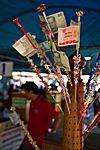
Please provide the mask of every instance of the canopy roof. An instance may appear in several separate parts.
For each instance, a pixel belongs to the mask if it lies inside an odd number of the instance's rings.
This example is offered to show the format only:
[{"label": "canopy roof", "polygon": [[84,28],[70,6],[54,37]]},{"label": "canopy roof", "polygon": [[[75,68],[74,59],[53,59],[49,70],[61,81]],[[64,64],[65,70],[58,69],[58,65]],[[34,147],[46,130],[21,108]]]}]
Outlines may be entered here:
[{"label": "canopy roof", "polygon": [[[41,30],[40,25],[39,17],[38,16],[39,12],[37,12],[37,7],[41,4],[45,4],[46,8],[45,12],[47,16],[57,12],[62,11],[63,11],[67,22],[67,26],[68,24],[69,26],[71,18],[76,20],[76,16],[75,15],[76,11],[81,10],[83,11],[83,15],[81,18],[81,25],[80,46],[80,51],[83,56],[91,56],[92,60],[88,62],[86,67],[90,68],[93,66],[100,51],[100,24],[99,26],[100,20],[100,2],[99,0],[93,1],[95,0],[90,0],[86,1],[82,0],[71,0],[73,1],[67,0],[19,0],[0,0],[0,60],[3,61],[9,60],[14,62],[14,69],[29,69],[29,66],[25,59],[13,49],[12,45],[14,44],[16,40],[17,40],[24,35],[23,34],[17,26],[12,22],[12,18],[18,17],[22,25],[26,31],[31,33],[32,35],[36,35],[36,39],[39,43],[45,41],[44,34]],[[72,54],[73,53],[75,49],[73,49],[69,47],[65,47],[61,50],[64,50],[68,56]],[[38,65],[39,61],[36,56],[32,60]]]}]

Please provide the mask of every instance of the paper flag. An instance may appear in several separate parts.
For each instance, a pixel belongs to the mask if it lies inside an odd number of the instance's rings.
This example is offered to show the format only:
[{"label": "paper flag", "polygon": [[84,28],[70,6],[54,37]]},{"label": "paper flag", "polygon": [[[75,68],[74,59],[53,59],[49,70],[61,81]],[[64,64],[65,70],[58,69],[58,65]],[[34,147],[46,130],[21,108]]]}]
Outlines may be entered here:
[{"label": "paper flag", "polygon": [[[27,56],[30,57],[34,55],[36,52],[37,54],[37,50],[33,48],[31,44],[25,35],[24,36],[19,39],[19,40],[15,42],[16,43],[12,45],[22,56],[27,57]],[[39,46],[35,39],[34,38],[30,33],[27,33],[27,34],[34,45],[34,46],[38,48]]]},{"label": "paper flag", "polygon": [[68,58],[65,53],[66,52],[62,52],[54,51],[54,56],[55,64],[61,68],[68,69],[66,70],[70,71],[70,67]]},{"label": "paper flag", "polygon": [[63,28],[59,28],[58,31],[58,46],[65,46],[78,44],[78,38],[79,26],[75,25],[74,25],[72,26],[71,26]]},{"label": "paper flag", "polygon": [[45,52],[50,51],[50,47],[48,43],[48,41],[46,41],[39,44],[39,53],[42,54],[44,53],[42,52]]},{"label": "paper flag", "polygon": [[48,22],[53,33],[57,33],[58,32],[58,28],[62,28],[67,26],[66,20],[63,12],[59,12],[48,16],[47,17]]}]

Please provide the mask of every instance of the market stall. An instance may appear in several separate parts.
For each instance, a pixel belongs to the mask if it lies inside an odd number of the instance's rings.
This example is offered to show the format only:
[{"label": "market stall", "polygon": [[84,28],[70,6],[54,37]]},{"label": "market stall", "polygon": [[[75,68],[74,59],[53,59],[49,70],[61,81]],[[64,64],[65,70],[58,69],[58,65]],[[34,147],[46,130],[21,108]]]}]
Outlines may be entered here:
[{"label": "market stall", "polygon": [[[85,7],[85,11],[78,9],[82,7],[77,5],[77,11],[76,8],[74,14],[67,19],[65,16],[63,11],[61,10],[55,13],[47,15],[46,9],[56,7],[56,5],[50,7],[43,4],[38,5],[38,4],[32,1],[30,3],[35,4],[34,11],[36,12],[34,17],[38,16],[38,19],[35,18],[38,23],[39,27],[39,31],[35,28],[38,33],[39,37],[43,35],[43,39],[38,38],[24,28],[24,23],[21,22],[19,16],[23,14],[17,13],[11,16],[10,20],[12,24],[19,28],[19,33],[19,39],[14,39],[12,46],[21,57],[28,63],[30,68],[34,71],[40,80],[44,89],[45,86],[49,102],[53,104],[56,110],[64,113],[64,117],[63,126],[60,131],[57,131],[57,133],[49,135],[45,138],[43,145],[43,150],[49,150],[53,149],[58,150],[83,150],[85,147],[85,150],[94,148],[94,145],[90,146],[89,144],[88,135],[91,134],[90,139],[96,137],[100,136],[98,134],[92,133],[92,129],[100,122],[100,111],[97,112],[94,117],[84,129],[84,116],[86,112],[92,103],[98,98],[93,98],[95,92],[95,88],[97,85],[97,81],[100,76],[100,52],[97,53],[95,63],[91,70],[87,83],[85,85],[81,78],[82,70],[85,66],[85,60],[80,51],[81,48],[86,49],[86,46],[81,47],[82,40],[81,31],[81,18],[85,16],[84,14],[86,10],[93,11],[94,9]],[[21,126],[15,128],[11,126],[11,129],[6,131],[2,131],[0,135],[1,137],[0,145],[2,149],[5,148],[6,149],[7,141],[9,146],[8,148],[14,150],[14,148],[17,150],[23,139],[25,134],[26,134],[32,147],[39,149],[38,144],[34,140],[29,132],[25,123],[27,122],[27,100],[22,93],[18,92],[12,94],[12,108],[11,106],[12,115],[9,117],[13,123],[17,126],[17,124]],[[55,74],[56,80],[60,87],[60,92],[56,90],[50,90],[50,86],[46,80],[41,75],[41,66],[50,74]],[[93,43],[94,38],[90,34],[89,38],[86,31],[86,37],[82,39],[86,45],[87,39],[90,39],[89,43]],[[64,49],[70,49],[74,50],[73,54],[69,56],[65,53]],[[68,80],[66,85],[65,83],[62,74],[64,73]],[[39,63],[35,63],[35,56],[39,58]],[[96,21],[96,33],[99,29]],[[62,110],[62,96],[64,103],[64,107]],[[4,73],[5,68],[3,64],[2,76]],[[87,24],[84,23],[85,29],[87,29]],[[6,20],[6,19],[1,22],[2,25]],[[28,12],[31,10],[27,10],[22,13]],[[99,143],[96,149],[99,150]],[[100,10],[96,9],[95,11],[96,13]],[[73,6],[68,6],[67,5],[68,9]],[[93,7],[94,2],[92,2]],[[9,15],[7,21],[9,20]],[[92,34],[94,37],[94,32]],[[75,16],[75,20],[73,19]],[[50,56],[52,57],[50,60]],[[58,8],[65,8],[61,7]]]}]

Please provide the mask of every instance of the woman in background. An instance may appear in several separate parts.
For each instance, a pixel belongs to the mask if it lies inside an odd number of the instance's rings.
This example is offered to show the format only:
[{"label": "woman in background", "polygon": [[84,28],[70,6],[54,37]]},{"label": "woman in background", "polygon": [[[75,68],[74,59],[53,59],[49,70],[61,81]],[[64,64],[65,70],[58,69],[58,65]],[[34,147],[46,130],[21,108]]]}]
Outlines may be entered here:
[{"label": "woman in background", "polygon": [[[27,128],[33,139],[39,147],[41,150],[42,146],[43,140],[47,133],[48,133],[48,129],[53,118],[54,119],[55,119],[53,128],[52,129],[52,133],[53,133],[60,127],[63,117],[63,113],[62,115],[55,111],[55,108],[50,104],[46,98],[45,94],[45,90],[42,88],[38,88],[38,86],[33,82],[27,82],[21,86],[24,92],[27,99],[31,100],[29,112],[29,117],[28,126]],[[35,148],[33,148],[28,139],[26,135],[25,138],[19,150],[35,150]]]}]

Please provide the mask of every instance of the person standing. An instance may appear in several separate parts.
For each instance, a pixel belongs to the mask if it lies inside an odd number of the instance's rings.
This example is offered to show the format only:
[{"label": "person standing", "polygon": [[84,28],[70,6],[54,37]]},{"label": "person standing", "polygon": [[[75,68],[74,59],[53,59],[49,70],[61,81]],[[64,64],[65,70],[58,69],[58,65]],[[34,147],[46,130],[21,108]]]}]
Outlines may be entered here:
[{"label": "person standing", "polygon": [[[63,117],[63,113],[62,115],[55,111],[55,108],[50,104],[46,98],[45,94],[45,90],[42,88],[38,88],[38,86],[33,82],[25,82],[27,83],[23,84],[21,88],[22,88],[25,94],[26,98],[31,100],[29,112],[29,117],[28,126],[27,128],[33,139],[36,143],[40,149],[42,148],[43,140],[47,133],[48,133],[48,129],[50,125],[51,120],[54,119],[55,119],[54,124],[52,129],[52,133],[56,133],[55,132],[60,126],[62,122]],[[28,139],[26,135],[24,139],[24,140],[19,150],[35,150],[35,148],[33,148]]]}]

